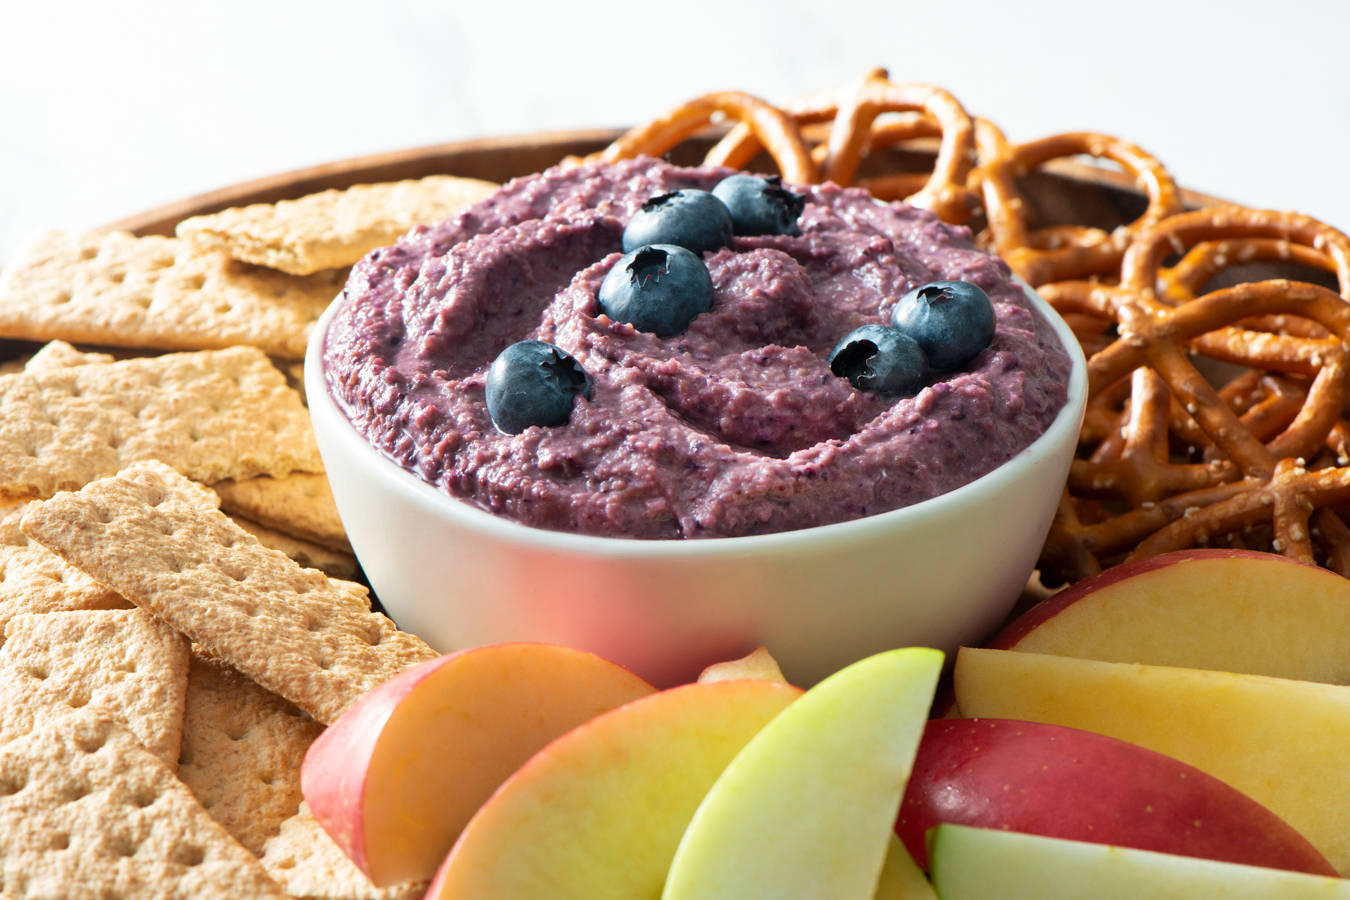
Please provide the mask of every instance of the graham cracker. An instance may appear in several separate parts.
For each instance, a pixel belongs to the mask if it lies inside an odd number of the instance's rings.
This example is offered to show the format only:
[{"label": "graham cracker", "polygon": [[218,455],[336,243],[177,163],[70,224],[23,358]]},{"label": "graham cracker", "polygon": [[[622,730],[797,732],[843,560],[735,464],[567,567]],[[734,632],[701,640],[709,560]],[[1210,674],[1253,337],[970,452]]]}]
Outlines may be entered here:
[{"label": "graham cracker", "polygon": [[49,706],[88,708],[109,716],[127,727],[138,740],[172,770],[178,763],[188,671],[188,643],[182,636],[156,618],[138,609],[25,614],[11,618],[5,628],[5,642],[0,648],[0,741],[30,731],[35,720],[50,714]]},{"label": "graham cracker", "polygon": [[0,895],[31,900],[236,900],[241,897],[284,900],[285,896],[254,857],[213,820],[161,760],[144,749],[134,737],[111,720],[83,710],[49,720],[31,734],[0,746]]},{"label": "graham cracker", "polygon": [[432,176],[421,179],[359,185],[343,190],[328,190],[292,200],[232,208],[218,213],[186,219],[177,226],[177,235],[207,249],[223,251],[237,260],[265,266],[295,275],[304,275],[336,267],[350,266],[372,249],[390,244],[415,225],[432,223],[444,219],[496,191],[499,186],[490,182],[449,176]]},{"label": "graham cracker", "polygon": [[417,900],[423,896],[428,883],[411,883],[378,888],[348,859],[317,822],[303,803],[299,812],[282,823],[278,834],[268,840],[261,856],[262,865],[271,877],[295,900]]},{"label": "graham cracker", "polygon": [[47,343],[24,363],[23,372],[38,372],[87,364],[115,362],[115,357],[110,354],[94,352],[83,352],[66,341],[56,340]]},{"label": "graham cracker", "polygon": [[159,459],[202,481],[323,470],[306,410],[267,357],[256,349],[242,348],[177,354],[0,376],[0,501],[50,496],[58,490],[75,488],[139,460]]},{"label": "graham cracker", "polygon": [[296,707],[221,663],[194,655],[190,665],[178,775],[217,822],[255,855],[262,855],[265,841],[277,834],[282,822],[295,814],[301,801],[300,770],[306,750],[323,728],[305,716]]},{"label": "graham cracker", "polygon": [[30,506],[22,521],[23,532],[114,589],[128,600],[160,617],[219,659],[328,724],[364,693],[405,668],[437,655],[421,639],[397,629],[389,619],[370,610],[366,589],[300,566],[283,554],[268,549],[214,507],[215,495],[160,463],[133,465],[118,475]]},{"label": "graham cracker", "polygon": [[351,554],[333,550],[315,543],[280,532],[242,517],[231,515],[231,519],[244,530],[251,534],[265,547],[282,552],[303,567],[316,569],[334,578],[350,580],[356,577],[359,569],[356,558]]},{"label": "graham cracker", "polygon": [[247,344],[283,358],[302,358],[312,325],[342,289],[346,272],[329,271],[302,278],[242,264],[220,253],[203,252],[189,242],[159,236],[139,237],[123,232],[70,234],[52,231],[0,271],[0,336],[42,341],[55,339],[106,346],[176,350],[214,349]]},{"label": "graham cracker", "polygon": [[327,478],[323,473],[295,473],[281,477],[261,477],[238,481],[221,481],[211,486],[221,498],[221,508],[229,513],[239,515],[274,529],[348,554],[352,553]]},{"label": "graham cracker", "polygon": [[0,629],[11,617],[24,613],[42,613],[76,610],[126,609],[132,606],[116,593],[77,569],[66,564],[57,556],[22,533],[20,523],[26,504],[20,503],[0,509]]}]

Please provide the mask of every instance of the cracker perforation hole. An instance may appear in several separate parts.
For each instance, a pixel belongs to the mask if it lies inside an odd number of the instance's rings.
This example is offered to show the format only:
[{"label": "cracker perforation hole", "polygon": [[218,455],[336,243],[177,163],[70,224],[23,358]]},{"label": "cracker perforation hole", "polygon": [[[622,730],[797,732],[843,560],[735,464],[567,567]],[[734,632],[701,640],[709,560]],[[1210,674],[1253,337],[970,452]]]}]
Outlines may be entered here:
[{"label": "cracker perforation hole", "polygon": [[23,669],[24,673],[37,680],[42,681],[47,679],[51,673],[48,670],[42,667],[34,665],[27,665]]},{"label": "cracker perforation hole", "polygon": [[141,786],[132,793],[131,800],[132,804],[139,809],[144,809],[154,804],[159,796],[151,786]]},{"label": "cracker perforation hole", "polygon": [[90,794],[92,790],[91,786],[86,782],[82,780],[76,780],[65,785],[61,792],[63,799],[67,802],[75,802]]},{"label": "cracker perforation hole", "polygon": [[59,305],[63,305],[71,302],[73,298],[71,293],[68,291],[60,291],[50,297],[50,301],[54,304]]},{"label": "cracker perforation hole", "polygon": [[187,288],[191,290],[201,290],[206,285],[206,276],[202,274],[196,274],[187,279],[186,284]]},{"label": "cracker perforation hole", "polygon": [[111,523],[114,519],[112,512],[104,506],[96,505],[93,508],[92,517],[96,523],[106,525]]},{"label": "cracker perforation hole", "polygon": [[79,259],[82,261],[86,261],[94,259],[97,255],[97,248],[93,247],[84,247],[79,254]]},{"label": "cracker perforation hole", "polygon": [[205,850],[200,846],[193,844],[183,844],[174,848],[172,855],[174,861],[189,868],[197,866],[203,863],[205,859]]},{"label": "cracker perforation hole", "polygon": [[260,774],[259,779],[261,783],[269,787],[274,785],[276,780],[275,776],[271,772],[267,772]]},{"label": "cracker perforation hole", "polygon": [[26,786],[27,782],[27,773],[23,771],[12,771],[0,773],[0,796],[10,796],[16,794]]},{"label": "cracker perforation hole", "polygon": [[[220,563],[220,571],[227,577],[237,582],[242,582],[246,580],[249,574],[247,570],[235,562],[229,561]],[[251,617],[256,615],[256,610],[249,606],[243,607],[245,614]]]},{"label": "cracker perforation hole", "polygon": [[77,691],[72,693],[65,699],[68,706],[74,709],[79,709],[87,706],[90,701],[90,696],[86,693]]},{"label": "cracker perforation hole", "polygon": [[226,736],[232,741],[236,741],[236,742],[244,740],[248,732],[247,728],[234,728],[226,731]]},{"label": "cracker perforation hole", "polygon": [[130,835],[123,833],[115,833],[107,835],[106,846],[111,855],[126,858],[134,856],[137,850],[137,843]]},{"label": "cracker perforation hole", "polygon": [[102,749],[106,743],[107,735],[105,731],[101,730],[92,730],[87,732],[75,735],[75,743],[77,748],[86,753],[93,753]]},{"label": "cracker perforation hole", "polygon": [[318,660],[316,664],[319,668],[325,671],[331,671],[335,664],[333,660],[326,656],[321,656]]},{"label": "cracker perforation hole", "polygon": [[[108,281],[113,284],[118,285],[124,283],[126,276],[126,272],[119,270],[115,270],[107,274]],[[139,298],[135,298],[134,302],[139,302]]]},{"label": "cracker perforation hole", "polygon": [[70,845],[70,837],[68,833],[62,832],[58,832],[51,835],[50,848],[56,851],[68,849]]}]

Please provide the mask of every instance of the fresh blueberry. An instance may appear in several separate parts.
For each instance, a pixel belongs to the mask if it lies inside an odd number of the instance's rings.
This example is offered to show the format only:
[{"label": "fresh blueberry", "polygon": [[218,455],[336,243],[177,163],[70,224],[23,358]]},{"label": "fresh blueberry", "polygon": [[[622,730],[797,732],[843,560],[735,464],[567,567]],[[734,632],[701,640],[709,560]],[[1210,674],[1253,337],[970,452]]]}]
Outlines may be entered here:
[{"label": "fresh blueberry", "polygon": [[922,387],[927,375],[928,365],[923,352],[915,340],[894,327],[870,323],[855,329],[836,344],[829,357],[830,368],[835,375],[847,378],[855,387],[890,397],[912,395]]},{"label": "fresh blueberry", "polygon": [[683,332],[696,315],[711,309],[713,287],[711,278],[701,258],[685,248],[670,244],[659,244],[641,247],[618,260],[607,274],[597,292],[600,308],[613,320],[630,324],[639,330],[665,338]]},{"label": "fresh blueberry", "polygon": [[506,347],[491,364],[486,377],[486,404],[493,423],[500,432],[517,435],[531,425],[550,427],[566,424],[570,417],[575,396],[590,396],[590,380],[575,358],[555,345],[537,340],[524,340]]},{"label": "fresh blueberry", "polygon": [[625,227],[622,238],[622,249],[627,253],[649,244],[675,244],[698,254],[717,250],[730,244],[733,231],[732,217],[726,207],[717,197],[706,191],[687,189],[659,195],[646,201]]},{"label": "fresh blueberry", "polygon": [[763,235],[794,235],[799,233],[798,219],[805,207],[805,197],[784,189],[778,176],[762,177],[744,174],[737,174],[725,178],[714,187],[713,193],[730,211],[735,234],[744,236]]},{"label": "fresh blueberry", "polygon": [[993,306],[987,294],[977,285],[963,281],[938,281],[916,288],[901,298],[892,311],[892,324],[915,339],[924,350],[930,366],[937,370],[952,370],[961,368],[991,343],[994,335],[995,323]]}]

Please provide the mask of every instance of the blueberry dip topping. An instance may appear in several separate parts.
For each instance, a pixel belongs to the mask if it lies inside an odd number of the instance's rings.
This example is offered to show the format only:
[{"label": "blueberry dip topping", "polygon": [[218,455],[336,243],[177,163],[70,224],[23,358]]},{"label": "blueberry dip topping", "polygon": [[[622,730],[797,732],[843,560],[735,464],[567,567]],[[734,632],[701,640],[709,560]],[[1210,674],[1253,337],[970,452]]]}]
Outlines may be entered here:
[{"label": "blueberry dip topping", "polygon": [[641,331],[667,337],[684,332],[695,316],[708,311],[712,306],[713,285],[707,269],[699,257],[685,248],[670,244],[644,246],[624,256],[610,270],[598,290],[598,301],[601,309],[613,320],[626,323]]},{"label": "blueberry dip topping", "polygon": [[995,332],[995,313],[989,297],[979,286],[966,281],[936,281],[910,291],[892,309],[891,324],[911,336],[923,349],[929,363],[934,369],[948,371],[962,368],[991,343]]},{"label": "blueberry dip topping", "polygon": [[590,395],[590,380],[572,355],[552,344],[536,340],[525,340],[510,345],[499,354],[488,369],[485,381],[485,402],[494,426],[504,434],[518,434],[531,426],[557,427],[566,424],[570,418],[575,397]]},{"label": "blueberry dip topping", "polygon": [[890,397],[913,395],[922,387],[928,373],[927,360],[918,343],[907,334],[891,326],[871,324],[859,327],[844,337],[832,350],[829,359],[830,369],[835,375],[845,378],[857,388]]},{"label": "blueberry dip topping", "polygon": [[783,188],[779,176],[763,177],[737,173],[722,180],[713,189],[713,194],[724,203],[732,218],[734,233],[740,236],[773,235],[795,235],[800,233],[798,220],[805,208],[805,197]]},{"label": "blueberry dip topping", "polygon": [[623,232],[622,247],[626,254],[649,244],[675,244],[700,255],[730,245],[733,234],[731,214],[721,200],[708,191],[686,189],[660,194],[646,201],[629,221]]}]

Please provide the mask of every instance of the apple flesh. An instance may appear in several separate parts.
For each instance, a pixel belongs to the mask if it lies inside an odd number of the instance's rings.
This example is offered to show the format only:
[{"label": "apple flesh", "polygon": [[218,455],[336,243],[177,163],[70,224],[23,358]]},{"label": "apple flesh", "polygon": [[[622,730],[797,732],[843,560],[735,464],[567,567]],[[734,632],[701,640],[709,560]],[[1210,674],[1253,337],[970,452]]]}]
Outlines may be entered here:
[{"label": "apple flesh", "polygon": [[929,722],[918,750],[896,829],[919,864],[927,866],[925,835],[931,827],[947,822],[1327,875],[1337,872],[1304,837],[1268,809],[1221,781],[1193,767],[1142,747],[1099,734],[1061,726],[1002,719],[944,719]]},{"label": "apple flesh", "polygon": [[1350,580],[1321,568],[1273,554],[1241,550],[1208,549],[1179,551],[1116,566],[1059,592],[1016,619],[988,643],[988,647],[1119,662],[1199,668],[1350,685]]},{"label": "apple flesh", "polygon": [[943,900],[1066,900],[1089,897],[1095,900],[1196,900],[1203,897],[1230,900],[1350,900],[1350,882],[1335,878],[1127,848],[943,823],[931,833],[932,880]]},{"label": "apple flesh", "polygon": [[1032,720],[1088,730],[1137,744],[1185,762],[1222,780],[1272,811],[1305,836],[1342,874],[1350,871],[1350,757],[1350,687],[1215,671],[1115,663],[1012,651],[962,648],[953,669],[956,700],[963,715]]},{"label": "apple flesh", "polygon": [[546,896],[552,900],[627,900],[657,897],[681,836],[705,794],[729,762],[754,735],[801,694],[800,689],[765,679],[740,679],[670,688],[596,717],[547,745],[516,771],[470,821],[442,865],[426,895],[426,900],[503,900]]},{"label": "apple flesh", "polygon": [[500,784],[523,762],[553,739],[601,713],[653,693],[652,686],[621,667],[586,652],[540,643],[509,643],[472,649],[431,660],[406,670],[365,695],[319,736],[307,753],[301,771],[302,792],[316,819],[358,868],[378,886],[430,879],[464,825]]},{"label": "apple flesh", "polygon": [[754,736],[725,769],[702,802],[678,847],[666,881],[662,900],[708,900],[751,897],[871,897],[877,889],[894,822],[942,665],[943,653],[922,647],[883,652],[848,666],[813,687]]},{"label": "apple flesh", "polygon": [[748,678],[755,678],[771,680],[786,683],[786,680],[776,660],[766,648],[761,646],[744,657],[711,665],[704,669],[697,680],[701,683]]}]

